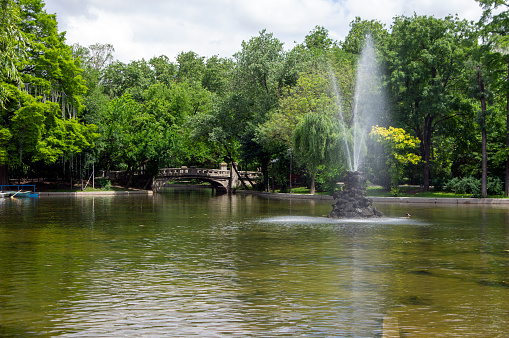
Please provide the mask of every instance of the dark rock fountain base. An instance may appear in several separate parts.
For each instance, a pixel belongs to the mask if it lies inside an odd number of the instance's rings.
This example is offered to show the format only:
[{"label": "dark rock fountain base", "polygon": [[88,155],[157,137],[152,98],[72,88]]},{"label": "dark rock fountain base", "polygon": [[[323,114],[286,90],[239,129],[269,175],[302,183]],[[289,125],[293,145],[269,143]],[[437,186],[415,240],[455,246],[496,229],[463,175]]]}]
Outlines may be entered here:
[{"label": "dark rock fountain base", "polygon": [[329,216],[331,218],[378,218],[384,215],[372,206],[372,201],[366,197],[366,182],[367,180],[362,173],[357,171],[353,172],[348,171],[344,179],[344,186],[342,191],[338,191],[334,194],[334,198],[336,201]]}]

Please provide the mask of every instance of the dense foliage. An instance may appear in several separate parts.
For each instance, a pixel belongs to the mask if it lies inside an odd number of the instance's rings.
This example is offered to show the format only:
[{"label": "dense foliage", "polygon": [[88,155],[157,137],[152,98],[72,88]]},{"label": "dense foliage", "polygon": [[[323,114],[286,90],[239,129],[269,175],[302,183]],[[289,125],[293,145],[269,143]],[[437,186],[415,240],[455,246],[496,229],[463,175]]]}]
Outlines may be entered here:
[{"label": "dense foliage", "polygon": [[[145,174],[142,186],[148,187],[158,168],[180,166],[218,167],[220,162],[238,162],[241,169],[261,170],[265,176],[261,188],[269,189],[269,176],[282,190],[288,186],[290,164],[302,183],[321,190],[330,189],[346,173],[345,153],[340,144],[350,142],[357,63],[367,35],[372,36],[383,71],[383,87],[388,103],[364,151],[367,160],[362,170],[371,175],[372,181],[394,189],[402,182],[422,185],[426,191],[438,181],[437,187],[463,191],[458,182],[468,182],[472,194],[484,197],[489,193],[500,192],[500,182],[509,182],[509,74],[508,5],[506,0],[477,0],[485,12],[476,25],[456,17],[397,16],[389,29],[376,20],[354,19],[345,41],[332,41],[326,28],[317,25],[295,48],[286,51],[280,39],[265,30],[243,42],[232,58],[202,57],[191,51],[174,56],[175,60],[163,55],[147,60],[134,60],[126,64],[114,59],[114,45],[68,46],[63,33],[58,32],[56,17],[45,12],[43,0],[0,0],[0,110],[0,183],[7,184],[8,178],[43,177],[64,178],[70,182],[91,170],[125,171],[125,185],[134,184],[133,177]],[[339,127],[339,111],[348,128]]]}]

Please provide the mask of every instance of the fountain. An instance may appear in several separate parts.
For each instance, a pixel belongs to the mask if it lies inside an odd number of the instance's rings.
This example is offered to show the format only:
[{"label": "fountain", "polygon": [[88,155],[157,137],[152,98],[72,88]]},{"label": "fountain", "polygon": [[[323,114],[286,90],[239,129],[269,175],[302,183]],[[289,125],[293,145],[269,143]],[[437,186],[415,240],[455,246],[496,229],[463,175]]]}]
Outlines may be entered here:
[{"label": "fountain", "polygon": [[[371,38],[367,36],[358,65],[354,101],[351,132],[353,145],[349,143],[345,137],[345,148],[346,160],[349,171],[344,179],[344,189],[334,194],[335,203],[329,217],[334,218],[364,218],[379,217],[384,216],[372,206],[371,200],[366,197],[366,179],[363,173],[359,171],[363,163],[363,153],[367,136],[372,126],[377,124],[378,116],[385,111],[384,99],[380,89],[379,73],[374,46]],[[334,74],[331,72],[332,80],[339,108],[339,118],[342,131],[346,136],[348,130],[341,109],[339,95]]]},{"label": "fountain", "polygon": [[366,197],[366,184],[367,180],[363,173],[358,171],[348,171],[344,179],[344,189],[334,193],[334,198],[336,201],[330,214],[329,217],[334,218],[374,218],[383,216],[384,215],[372,206],[372,201]]}]

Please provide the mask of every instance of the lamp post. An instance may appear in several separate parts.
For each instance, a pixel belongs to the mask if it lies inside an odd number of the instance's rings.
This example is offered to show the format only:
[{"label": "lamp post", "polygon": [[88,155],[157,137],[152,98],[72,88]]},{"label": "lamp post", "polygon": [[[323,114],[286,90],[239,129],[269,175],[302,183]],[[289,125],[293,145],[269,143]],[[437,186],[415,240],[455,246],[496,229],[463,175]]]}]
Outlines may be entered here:
[{"label": "lamp post", "polygon": [[275,192],[274,177],[274,164],[280,159],[274,159],[272,160],[271,161],[272,180],[272,190],[273,194]]}]

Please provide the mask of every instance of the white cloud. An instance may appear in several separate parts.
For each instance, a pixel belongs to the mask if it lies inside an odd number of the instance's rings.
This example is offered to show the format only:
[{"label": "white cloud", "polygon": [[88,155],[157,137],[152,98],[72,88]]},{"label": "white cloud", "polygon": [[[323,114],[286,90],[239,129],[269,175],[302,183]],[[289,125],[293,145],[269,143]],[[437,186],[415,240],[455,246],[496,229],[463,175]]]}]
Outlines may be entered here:
[{"label": "white cloud", "polygon": [[46,0],[46,8],[49,13],[56,13],[60,29],[67,31],[67,43],[79,43],[86,46],[96,43],[111,43],[116,48],[115,57],[124,62],[143,58],[147,59],[163,54],[173,59],[180,51],[193,51],[203,56],[219,55],[225,57],[230,57],[241,48],[241,42],[255,36],[264,28],[285,43],[285,49],[294,47],[294,41],[301,43],[306,35],[317,25],[323,26],[328,29],[332,38],[338,40],[344,39],[349,30],[349,23],[357,16],[367,20],[376,19],[386,24],[389,29],[393,17],[397,15],[433,15],[440,17],[457,13],[462,19],[477,20],[482,12],[474,0],[275,0],[189,0],[185,1],[169,0],[146,0],[141,3],[137,0]]}]

